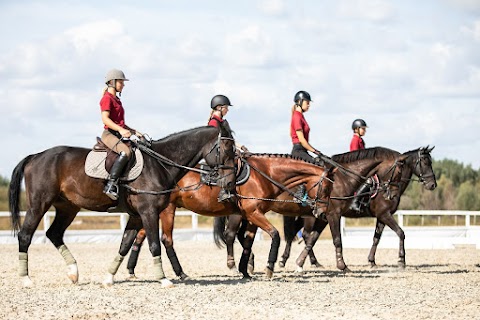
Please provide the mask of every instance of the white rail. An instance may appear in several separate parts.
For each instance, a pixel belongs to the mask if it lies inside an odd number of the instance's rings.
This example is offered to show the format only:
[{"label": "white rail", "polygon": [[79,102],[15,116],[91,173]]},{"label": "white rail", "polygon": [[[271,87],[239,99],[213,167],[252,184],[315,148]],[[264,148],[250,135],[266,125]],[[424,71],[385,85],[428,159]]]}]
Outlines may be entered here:
[{"label": "white rail", "polygon": [[[116,242],[120,243],[121,237],[127,223],[129,215],[125,213],[94,212],[90,211],[82,211],[77,214],[77,217],[95,217],[99,218],[108,217],[118,217],[120,225],[118,229],[75,230],[71,230],[67,229],[64,238],[65,242]],[[174,233],[174,238],[178,239],[187,238],[193,238],[197,239],[207,236],[211,236],[211,230],[207,232],[198,228],[198,215],[190,211],[176,211],[176,216],[191,216],[191,229],[177,229]],[[43,216],[43,228],[36,231],[32,243],[44,243],[48,241],[46,237],[46,232],[51,225],[52,220],[55,216],[55,212],[49,211]],[[18,241],[13,236],[13,231],[4,230],[0,232],[0,243],[15,243]],[[0,212],[0,217],[10,217],[10,212]],[[23,218],[25,215],[25,211],[20,213]]]},{"label": "white rail", "polygon": [[[395,215],[399,225],[405,233],[405,247],[410,248],[433,249],[451,249],[459,246],[470,245],[480,249],[480,225],[472,225],[471,220],[480,217],[480,211],[437,210],[420,210],[416,211],[398,210]],[[345,218],[341,219],[341,228],[342,242],[344,247],[355,248],[370,248],[373,241],[374,231],[375,227],[352,227],[346,226]],[[445,216],[464,217],[465,223],[460,225],[450,226],[441,226],[441,221],[439,217],[439,226],[405,226],[405,221],[411,216],[421,216],[423,221],[424,217],[429,216],[436,216],[441,217]],[[399,244],[398,236],[386,225],[378,248],[398,248]]]}]

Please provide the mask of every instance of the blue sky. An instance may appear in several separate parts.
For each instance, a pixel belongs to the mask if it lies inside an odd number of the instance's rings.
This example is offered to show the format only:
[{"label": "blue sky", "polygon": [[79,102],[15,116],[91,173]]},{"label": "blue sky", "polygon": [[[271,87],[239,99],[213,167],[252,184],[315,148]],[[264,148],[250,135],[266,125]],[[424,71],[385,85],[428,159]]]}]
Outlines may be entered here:
[{"label": "blue sky", "polygon": [[479,169],[480,141],[475,135],[480,122],[480,1],[464,0],[384,1],[380,0],[346,1],[160,1],[116,1],[111,3],[94,1],[26,1],[0,2],[0,26],[2,33],[0,44],[0,124],[5,133],[0,168],[0,175],[9,177],[16,164],[25,156],[58,145],[91,147],[102,130],[99,106],[105,73],[112,68],[122,69],[129,79],[122,96],[128,124],[157,139],[172,133],[207,123],[211,96],[219,93],[227,95],[234,105],[227,116],[238,140],[254,152],[290,153],[289,128],[290,112],[295,91],[307,90],[314,100],[306,117],[311,126],[310,143],[326,154],[347,152],[351,135],[350,124],[357,117],[365,119],[369,126],[365,139],[367,146],[383,146],[402,152],[428,145],[436,147],[432,154],[435,159],[450,158]]}]

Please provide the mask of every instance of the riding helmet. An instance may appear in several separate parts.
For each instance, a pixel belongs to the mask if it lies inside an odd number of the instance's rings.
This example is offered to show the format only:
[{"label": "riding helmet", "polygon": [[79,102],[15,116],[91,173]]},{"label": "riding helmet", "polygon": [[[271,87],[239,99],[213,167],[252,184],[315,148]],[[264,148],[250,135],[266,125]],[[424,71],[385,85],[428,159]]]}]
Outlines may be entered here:
[{"label": "riding helmet", "polygon": [[309,93],[305,91],[300,91],[296,93],[294,97],[294,102],[297,103],[301,100],[303,100],[312,101],[311,97]]},{"label": "riding helmet", "polygon": [[232,106],[229,99],[226,96],[222,95],[217,95],[213,97],[211,101],[211,108],[214,109],[218,106],[221,105],[225,105]]},{"label": "riding helmet", "polygon": [[352,126],[352,130],[356,129],[357,128],[364,127],[368,127],[366,123],[363,119],[357,119],[353,121]]},{"label": "riding helmet", "polygon": [[112,80],[121,80],[128,81],[130,80],[126,78],[124,72],[120,70],[116,69],[112,69],[108,71],[105,77],[105,83],[107,84]]}]

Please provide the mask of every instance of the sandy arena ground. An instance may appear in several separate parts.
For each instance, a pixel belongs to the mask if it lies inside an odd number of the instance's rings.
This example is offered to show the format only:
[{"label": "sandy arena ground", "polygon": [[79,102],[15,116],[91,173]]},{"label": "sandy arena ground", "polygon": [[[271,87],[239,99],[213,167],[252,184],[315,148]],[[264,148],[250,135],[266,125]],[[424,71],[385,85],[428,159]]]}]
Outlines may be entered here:
[{"label": "sandy arena ground", "polygon": [[[62,258],[51,244],[31,246],[29,258],[30,275],[35,284],[33,288],[23,290],[17,276],[17,245],[2,246],[2,262],[0,266],[0,319],[235,319],[471,319],[480,318],[480,269],[476,264],[480,263],[480,251],[472,248],[449,250],[407,250],[407,267],[403,272],[396,267],[397,250],[378,249],[377,255],[378,269],[371,269],[367,263],[368,249],[344,249],[346,262],[353,272],[346,275],[335,269],[334,250],[331,241],[324,240],[317,244],[315,252],[324,269],[312,269],[307,261],[304,275],[294,274],[294,258],[289,260],[285,269],[277,268],[273,280],[264,279],[263,272],[268,253],[269,241],[255,242],[256,268],[253,281],[244,281],[226,268],[226,250],[219,250],[210,242],[178,241],[175,247],[185,271],[192,279],[184,283],[175,280],[175,288],[163,289],[152,278],[150,252],[143,248],[137,269],[138,280],[128,280],[125,260],[115,278],[118,282],[112,287],[104,289],[101,285],[106,269],[117,253],[118,244],[67,244],[77,260],[80,274],[79,285],[71,285],[66,275],[66,268]],[[174,274],[163,250],[164,267],[168,277],[173,278]],[[295,244],[291,257],[296,257],[302,247]],[[241,249],[235,244],[237,263]]]}]

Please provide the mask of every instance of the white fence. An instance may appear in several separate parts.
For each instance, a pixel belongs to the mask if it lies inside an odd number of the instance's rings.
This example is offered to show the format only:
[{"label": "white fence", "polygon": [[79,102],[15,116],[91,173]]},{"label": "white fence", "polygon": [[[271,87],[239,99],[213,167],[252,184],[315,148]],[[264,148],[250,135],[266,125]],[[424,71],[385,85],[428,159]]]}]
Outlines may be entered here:
[{"label": "white fence", "polygon": [[[119,229],[73,230],[67,229],[65,233],[64,239],[66,243],[73,242],[115,242],[120,243],[128,218],[128,213],[118,213],[98,212],[82,211],[77,214],[77,217],[119,217]],[[202,229],[198,228],[198,215],[190,211],[179,211],[176,212],[176,216],[191,216],[191,228],[185,229],[176,229],[173,235],[175,240],[186,240],[209,239],[213,239],[213,234],[211,229]],[[50,226],[53,217],[55,217],[55,212],[48,211],[43,218],[43,228],[36,231],[33,238],[32,243],[44,243],[49,242],[46,236],[46,232]],[[0,231],[0,244],[13,243],[17,243],[17,239],[13,235],[13,231]],[[10,212],[0,212],[0,217],[10,217]],[[22,212],[20,216],[24,216],[26,212]]]},{"label": "white fence", "polygon": [[[450,249],[463,245],[470,245],[480,249],[480,226],[471,224],[472,217],[480,219],[480,211],[407,211],[399,210],[395,215],[406,236],[405,243],[405,248],[434,249]],[[71,230],[67,229],[64,238],[65,242],[115,242],[120,243],[124,228],[128,220],[128,213],[86,212],[81,211],[77,217],[119,217],[119,229],[85,230]],[[342,241],[345,248],[371,248],[375,227],[347,227],[344,219],[342,217],[341,226]],[[213,240],[213,233],[211,228],[204,229],[198,228],[198,215],[190,211],[177,211],[176,216],[191,216],[191,228],[185,229],[176,228],[174,232],[174,240]],[[411,216],[435,216],[439,217],[448,216],[465,216],[465,224],[460,226],[418,226],[414,227],[404,226],[405,222]],[[44,234],[51,224],[51,219],[55,216],[55,212],[47,212],[43,219],[43,228],[36,231],[32,243],[45,243],[49,241]],[[398,236],[386,226],[378,248],[398,248],[399,243]],[[12,231],[0,231],[0,244],[17,243]],[[10,217],[10,212],[0,212],[0,217]],[[259,232],[256,239],[269,237]]]},{"label": "white fence", "polygon": [[[400,226],[405,233],[405,248],[430,249],[451,249],[462,246],[474,246],[480,250],[480,226],[471,224],[472,217],[476,220],[480,220],[480,211],[443,211],[439,210],[423,211],[412,211],[398,210],[395,215]],[[341,224],[342,240],[344,247],[353,248],[370,248],[373,242],[375,227],[347,227],[343,218]],[[424,217],[431,216],[437,216],[440,223],[442,217],[450,216],[459,217],[464,217],[465,221],[464,225],[450,226],[404,226],[405,222],[410,216],[421,216],[422,222]],[[399,248],[399,237],[386,225],[380,241],[379,248]]]}]

